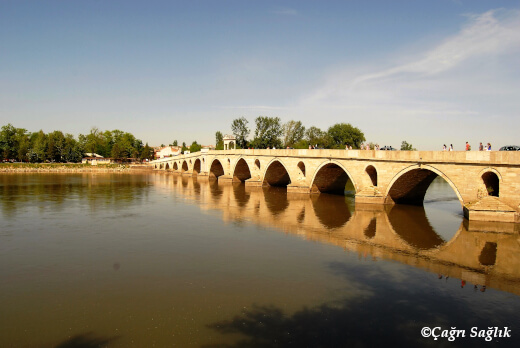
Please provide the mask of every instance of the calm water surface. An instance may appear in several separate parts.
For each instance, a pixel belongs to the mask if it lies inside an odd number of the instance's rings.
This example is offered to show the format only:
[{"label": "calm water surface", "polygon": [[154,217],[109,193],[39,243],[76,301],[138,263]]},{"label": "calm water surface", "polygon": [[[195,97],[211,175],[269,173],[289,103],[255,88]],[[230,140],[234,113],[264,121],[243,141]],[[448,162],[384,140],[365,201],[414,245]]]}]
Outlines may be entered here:
[{"label": "calm water surface", "polygon": [[[448,183],[436,179],[427,193],[425,207],[355,205],[353,197],[291,194],[280,188],[245,188],[243,184],[225,184],[162,173],[147,174],[0,174],[0,347],[355,347],[398,344],[402,346],[518,346],[520,334],[520,243],[518,227],[510,224],[476,223],[463,220],[460,205]],[[422,326],[464,329],[469,336],[471,327],[509,326],[514,337],[486,342],[481,338],[434,341],[421,336]]]}]

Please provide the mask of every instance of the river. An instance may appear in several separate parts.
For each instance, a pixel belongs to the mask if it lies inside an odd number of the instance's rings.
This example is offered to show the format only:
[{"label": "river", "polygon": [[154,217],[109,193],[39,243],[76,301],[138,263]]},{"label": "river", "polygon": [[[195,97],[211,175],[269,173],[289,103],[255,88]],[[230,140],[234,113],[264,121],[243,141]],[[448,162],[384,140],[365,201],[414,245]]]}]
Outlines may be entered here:
[{"label": "river", "polygon": [[[84,174],[0,174],[0,347],[368,347],[398,344],[402,346],[518,346],[520,338],[520,247],[518,225],[464,221],[461,206],[450,186],[439,177],[433,182],[426,195],[424,207],[356,205],[353,196],[287,194],[283,188],[247,188],[242,184],[222,184],[212,181],[164,173]],[[446,338],[425,338],[420,334],[423,327],[465,330],[466,336],[449,343]],[[489,343],[481,337],[469,337],[472,328],[485,329],[495,327],[511,329],[512,338],[495,338]]]}]

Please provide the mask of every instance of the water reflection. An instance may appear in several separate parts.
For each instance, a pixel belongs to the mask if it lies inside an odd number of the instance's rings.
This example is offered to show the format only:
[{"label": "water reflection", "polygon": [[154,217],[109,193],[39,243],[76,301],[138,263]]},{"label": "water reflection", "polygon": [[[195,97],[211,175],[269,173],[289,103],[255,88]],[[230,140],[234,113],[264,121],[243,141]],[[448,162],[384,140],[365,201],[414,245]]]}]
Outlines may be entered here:
[{"label": "water reflection", "polygon": [[84,334],[79,334],[72,337],[62,342],[55,346],[55,348],[94,348],[107,347],[114,341],[118,339],[118,337],[112,337],[110,338],[97,336],[92,333],[86,333]]},{"label": "water reflection", "polygon": [[[262,192],[265,198],[265,203],[268,209],[272,216],[278,215],[284,212],[288,208],[289,204],[287,197],[287,190],[274,187],[264,187]],[[243,202],[237,202],[239,206]]]},{"label": "water reflection", "polygon": [[336,195],[321,194],[317,195],[312,195],[311,200],[316,216],[323,226],[329,229],[335,229],[344,226],[351,217],[351,207],[347,206],[347,201],[352,201],[352,199],[344,196]]},{"label": "water reflection", "polygon": [[[404,347],[428,344],[419,335],[421,325],[463,326],[518,325],[517,313],[520,309],[520,290],[518,225],[470,222],[455,214],[446,213],[449,204],[437,201],[425,209],[356,204],[351,197],[291,194],[282,189],[258,188],[163,173],[149,175],[93,176],[74,175],[61,177],[32,175],[2,180],[2,208],[5,223],[0,232],[0,323],[0,346],[40,347],[42,342],[82,345],[98,344],[116,347],[141,346],[217,346],[221,347],[290,346],[373,346],[396,340]],[[79,335],[65,341],[66,334],[91,331],[104,335]],[[46,214],[32,214],[31,207],[42,210]],[[51,195],[63,196],[54,200]]]},{"label": "water reflection", "polygon": [[388,218],[392,227],[402,239],[413,247],[419,249],[432,249],[440,246],[447,242],[442,237],[438,235],[430,224],[423,206],[415,206],[395,205],[390,210],[388,214]]},{"label": "water reflection", "polygon": [[[185,193],[186,198],[200,202],[203,209],[219,210],[223,212],[223,220],[239,222],[248,221],[256,224],[296,234],[303,238],[336,245],[363,255],[372,255],[377,258],[397,261],[438,274],[444,274],[451,278],[470,279],[481,284],[520,294],[520,245],[518,241],[518,224],[470,222],[457,215],[458,226],[449,231],[444,230],[439,233],[432,224],[423,206],[355,204],[354,198],[327,194],[312,195],[288,194],[285,189],[273,187],[255,188],[246,187],[242,184],[221,183],[210,181],[200,183],[200,193],[189,189]],[[435,221],[436,215],[435,211],[432,215],[435,224],[442,227],[442,222]],[[437,183],[435,189],[444,194]],[[431,201],[444,201],[434,197]],[[194,184],[190,181],[188,188]],[[210,195],[204,194],[205,189]]]},{"label": "water reflection", "polygon": [[76,174],[4,174],[0,175],[0,203],[4,217],[13,216],[19,210],[23,210],[33,207],[37,207],[41,213],[48,209],[59,211],[65,208],[67,203],[79,200],[88,202],[88,208],[92,211],[103,209],[124,208],[146,198],[148,194],[147,188],[151,188],[152,182],[146,175],[132,174],[92,174],[88,173]]},{"label": "water reflection", "polygon": [[[364,289],[365,295],[356,297],[345,297],[332,303],[325,303],[311,308],[305,307],[293,313],[289,313],[281,307],[273,305],[254,305],[227,319],[212,323],[208,326],[217,332],[227,335],[240,334],[241,339],[233,344],[207,345],[203,347],[227,347],[231,348],[246,347],[371,347],[388,346],[389,342],[402,347],[445,346],[446,339],[442,342],[426,339],[420,335],[421,328],[438,325],[449,329],[450,325],[468,331],[466,337],[448,343],[450,347],[487,347],[491,346],[514,347],[518,345],[518,338],[496,338],[489,342],[469,337],[469,327],[485,328],[503,325],[504,313],[497,315],[477,315],[469,308],[467,303],[446,293],[439,293],[434,296],[427,296],[430,285],[426,282],[422,284],[414,282],[405,275],[402,283],[394,282],[391,275],[382,273],[360,272],[353,273],[346,263],[335,262],[328,265],[337,276],[344,278],[347,283],[374,284]],[[505,317],[510,328],[516,328],[513,313],[508,313]],[[486,287],[475,285],[475,289],[485,293]],[[402,286],[408,282],[410,286]],[[375,283],[372,278],[378,279]]]}]

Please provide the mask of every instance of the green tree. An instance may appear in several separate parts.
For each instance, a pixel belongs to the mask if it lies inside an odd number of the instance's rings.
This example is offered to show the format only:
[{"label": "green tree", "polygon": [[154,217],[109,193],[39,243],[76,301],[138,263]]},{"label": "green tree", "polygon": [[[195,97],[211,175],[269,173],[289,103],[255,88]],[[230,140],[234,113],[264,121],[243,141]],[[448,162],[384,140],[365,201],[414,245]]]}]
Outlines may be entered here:
[{"label": "green tree", "polygon": [[303,138],[305,133],[305,127],[303,126],[301,121],[296,121],[292,120],[287,122],[284,126],[284,147],[294,147],[296,143],[300,142]]},{"label": "green tree", "polygon": [[95,153],[99,154],[103,156],[109,156],[109,154],[104,151],[106,147],[104,145],[103,136],[100,130],[96,127],[92,127],[89,134],[84,137],[84,144],[85,152],[91,153]]},{"label": "green tree", "polygon": [[337,149],[344,148],[347,144],[357,149],[360,145],[365,139],[363,132],[356,127],[354,127],[350,124],[340,123],[332,126],[328,129],[327,134],[330,142],[328,147]]},{"label": "green tree", "polygon": [[17,159],[20,161],[28,161],[29,159],[29,155],[31,147],[29,135],[27,131],[25,129],[17,128],[16,135],[17,151]]},{"label": "green tree", "polygon": [[172,146],[178,146],[178,141],[176,140],[174,140],[172,144]]},{"label": "green tree", "polygon": [[30,162],[42,162],[46,160],[47,148],[47,135],[41,130],[38,132],[36,132],[31,135],[31,139],[32,149],[30,156]]},{"label": "green tree", "polygon": [[144,147],[143,144],[142,140],[138,139],[135,139],[134,141],[132,153],[132,158],[139,159]]},{"label": "green tree", "polygon": [[249,136],[250,130],[247,126],[248,122],[248,121],[245,117],[243,117],[233,120],[231,127],[234,136],[235,136],[236,140],[236,144],[237,144],[239,148],[246,148],[247,146],[247,137]]},{"label": "green tree", "polygon": [[186,144],[184,141],[182,144],[181,153],[184,153],[184,151],[188,151],[189,150],[186,146]]},{"label": "green tree", "polygon": [[215,135],[216,137],[216,141],[215,146],[216,150],[222,150],[224,149],[223,134],[219,131],[217,131]]},{"label": "green tree", "polygon": [[120,143],[115,143],[112,148],[111,154],[110,157],[118,159],[123,159],[121,158],[126,157],[126,154],[119,144]]},{"label": "green tree", "polygon": [[320,129],[314,126],[313,126],[309,128],[308,128],[305,133],[305,138],[309,144],[313,146],[317,145],[325,147],[328,143],[327,134]]},{"label": "green tree", "polygon": [[107,130],[107,131],[103,132],[100,137],[101,139],[100,152],[98,152],[98,154],[104,157],[110,157],[112,152],[112,148],[115,142],[115,138],[113,132]]},{"label": "green tree", "polygon": [[16,129],[13,125],[9,123],[1,128],[0,135],[0,148],[1,156],[5,159],[13,159],[17,157],[16,136]]},{"label": "green tree", "polygon": [[80,142],[75,140],[73,134],[65,134],[65,140],[64,151],[63,158],[64,156],[64,161],[69,162],[75,162],[73,163],[81,162],[84,154]]},{"label": "green tree", "polygon": [[407,143],[406,141],[402,141],[401,148],[400,150],[407,151],[416,151],[415,147],[414,149],[412,145],[412,144]]},{"label": "green tree", "polygon": [[190,147],[190,151],[191,153],[196,152],[200,152],[202,147],[201,145],[196,142],[198,141],[193,141],[193,142]]},{"label": "green tree", "polygon": [[255,136],[252,144],[254,148],[264,149],[268,147],[272,148],[274,147],[279,148],[283,147],[280,138],[283,134],[283,128],[280,123],[281,121],[279,117],[274,117],[260,116],[255,119],[256,127],[255,132]]},{"label": "green tree", "polygon": [[55,131],[48,134],[47,137],[47,149],[46,158],[51,161],[56,162],[64,162],[63,155],[64,155],[65,137],[61,131]]},{"label": "green tree", "polygon": [[146,143],[141,152],[140,157],[141,160],[148,159],[150,159],[149,160],[153,158],[153,148],[149,147],[148,143]]}]

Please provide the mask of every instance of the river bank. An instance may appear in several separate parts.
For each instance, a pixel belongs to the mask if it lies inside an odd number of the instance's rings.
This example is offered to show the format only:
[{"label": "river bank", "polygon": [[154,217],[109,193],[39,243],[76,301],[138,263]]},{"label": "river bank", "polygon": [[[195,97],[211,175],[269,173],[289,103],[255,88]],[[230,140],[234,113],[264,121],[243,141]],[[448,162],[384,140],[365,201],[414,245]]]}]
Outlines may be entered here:
[{"label": "river bank", "polygon": [[115,164],[101,165],[93,166],[89,164],[63,163],[0,163],[0,173],[89,173],[93,172],[98,173],[128,172],[135,171],[144,171],[153,170],[152,166],[146,165],[131,165],[127,164],[125,165]]}]

